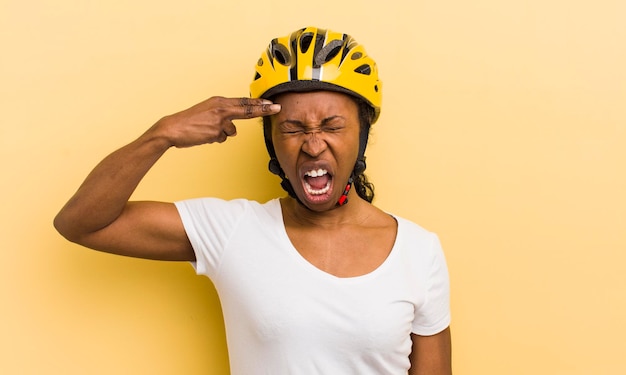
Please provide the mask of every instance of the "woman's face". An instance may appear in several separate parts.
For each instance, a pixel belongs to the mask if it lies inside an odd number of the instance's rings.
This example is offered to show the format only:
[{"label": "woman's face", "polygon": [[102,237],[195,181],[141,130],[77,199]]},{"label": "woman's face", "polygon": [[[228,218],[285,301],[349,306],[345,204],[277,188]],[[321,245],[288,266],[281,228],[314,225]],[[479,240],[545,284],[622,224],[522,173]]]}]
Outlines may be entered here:
[{"label": "woman's face", "polygon": [[283,107],[279,113],[271,117],[272,127],[272,139],[278,161],[302,203],[312,210],[321,211],[332,209],[343,193],[358,156],[359,142],[359,120],[357,104],[348,95],[327,91],[316,91],[304,93],[288,93],[279,95],[274,101]]}]

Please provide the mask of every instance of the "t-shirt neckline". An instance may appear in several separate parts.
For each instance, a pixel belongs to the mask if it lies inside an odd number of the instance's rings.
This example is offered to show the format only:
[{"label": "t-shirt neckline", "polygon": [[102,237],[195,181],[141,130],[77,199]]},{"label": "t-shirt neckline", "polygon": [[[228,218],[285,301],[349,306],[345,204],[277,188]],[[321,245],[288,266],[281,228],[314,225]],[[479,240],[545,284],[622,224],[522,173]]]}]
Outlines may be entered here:
[{"label": "t-shirt neckline", "polygon": [[376,277],[386,269],[396,256],[398,252],[399,244],[402,231],[402,227],[401,220],[397,217],[391,214],[389,215],[397,222],[397,230],[393,245],[387,257],[375,268],[371,271],[361,275],[346,277],[342,277],[334,275],[319,268],[310,262],[296,249],[288,235],[284,221],[280,199],[277,198],[273,200],[273,209],[276,210],[276,217],[278,221],[279,233],[282,240],[287,244],[288,254],[308,272],[318,275],[323,278],[345,282],[355,282],[365,280]]}]

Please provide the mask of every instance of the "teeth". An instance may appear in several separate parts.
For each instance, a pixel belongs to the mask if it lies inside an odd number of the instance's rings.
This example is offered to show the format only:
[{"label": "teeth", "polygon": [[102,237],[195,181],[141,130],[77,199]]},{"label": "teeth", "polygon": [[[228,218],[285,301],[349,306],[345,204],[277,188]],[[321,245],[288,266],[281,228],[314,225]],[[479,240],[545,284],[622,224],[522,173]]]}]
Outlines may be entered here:
[{"label": "teeth", "polygon": [[328,173],[325,169],[321,169],[321,168],[317,170],[306,171],[305,176],[314,177],[319,177],[324,175]]},{"label": "teeth", "polygon": [[307,192],[312,195],[319,195],[324,194],[328,192],[330,188],[330,181],[329,181],[324,188],[317,190],[312,188],[306,181],[304,185]]},{"label": "teeth", "polygon": [[[321,189],[313,189],[309,184],[305,182],[304,185],[307,192],[308,193],[312,195],[320,195],[324,194],[328,192],[330,188],[330,180],[326,185],[326,186]],[[305,176],[312,177],[320,177],[325,175],[328,174],[327,170],[321,168],[316,170],[312,170],[305,172]]]}]

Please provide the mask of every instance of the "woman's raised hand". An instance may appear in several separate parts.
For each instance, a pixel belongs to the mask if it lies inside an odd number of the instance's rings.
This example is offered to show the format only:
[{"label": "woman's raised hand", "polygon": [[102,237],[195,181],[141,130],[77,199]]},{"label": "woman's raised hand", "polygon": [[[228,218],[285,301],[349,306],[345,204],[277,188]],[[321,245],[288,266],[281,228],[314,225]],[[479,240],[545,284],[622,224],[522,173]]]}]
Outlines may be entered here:
[{"label": "woman's raised hand", "polygon": [[161,137],[165,137],[172,146],[181,148],[217,142],[222,143],[229,137],[235,136],[238,132],[232,120],[241,119],[247,119],[277,114],[280,110],[280,105],[265,99],[239,98],[228,98],[216,96],[206,100],[180,112],[164,117],[155,124],[149,131]]}]

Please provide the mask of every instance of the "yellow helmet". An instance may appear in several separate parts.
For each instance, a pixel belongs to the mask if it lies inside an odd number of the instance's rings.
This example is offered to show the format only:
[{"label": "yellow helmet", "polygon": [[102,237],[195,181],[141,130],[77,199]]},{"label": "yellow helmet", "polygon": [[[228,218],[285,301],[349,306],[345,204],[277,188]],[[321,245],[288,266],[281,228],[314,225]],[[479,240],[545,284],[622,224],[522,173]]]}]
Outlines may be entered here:
[{"label": "yellow helmet", "polygon": [[379,78],[376,64],[372,58],[368,56],[363,46],[349,35],[319,28],[307,27],[280,38],[273,39],[256,64],[256,74],[250,86],[250,95],[254,98],[268,98],[283,92],[301,92],[317,90],[326,90],[342,92],[362,99],[374,109],[373,123],[379,118],[382,99],[382,84]]}]

